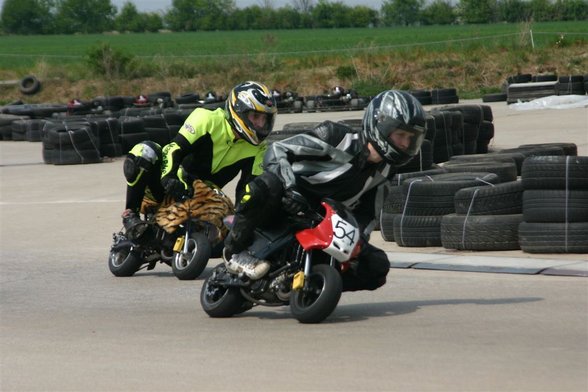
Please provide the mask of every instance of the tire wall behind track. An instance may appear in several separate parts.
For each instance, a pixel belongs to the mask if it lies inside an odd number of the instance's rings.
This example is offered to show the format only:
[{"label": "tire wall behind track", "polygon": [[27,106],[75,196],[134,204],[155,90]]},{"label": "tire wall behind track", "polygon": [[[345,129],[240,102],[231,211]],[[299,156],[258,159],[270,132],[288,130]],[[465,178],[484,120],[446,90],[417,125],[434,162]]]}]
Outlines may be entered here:
[{"label": "tire wall behind track", "polygon": [[588,157],[584,156],[564,155],[548,155],[527,157],[523,162],[521,177],[524,190],[523,197],[523,215],[524,219],[519,226],[519,233],[521,249],[525,252],[532,253],[588,253]]}]

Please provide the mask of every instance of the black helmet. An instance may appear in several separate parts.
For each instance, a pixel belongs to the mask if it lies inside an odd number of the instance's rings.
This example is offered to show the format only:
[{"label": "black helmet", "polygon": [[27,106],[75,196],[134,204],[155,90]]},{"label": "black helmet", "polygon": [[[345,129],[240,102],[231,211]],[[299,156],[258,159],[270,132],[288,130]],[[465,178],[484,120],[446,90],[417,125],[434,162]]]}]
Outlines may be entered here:
[{"label": "black helmet", "polygon": [[[243,139],[254,145],[261,143],[269,134],[272,131],[277,111],[276,101],[272,93],[266,85],[256,82],[249,81],[240,84],[232,89],[226,102],[226,108],[229,120],[236,131]],[[265,113],[267,117],[264,127],[259,129],[247,118],[250,111]]]},{"label": "black helmet", "polygon": [[425,112],[419,101],[410,94],[404,91],[394,90],[389,90],[380,93],[371,100],[364,113],[362,128],[363,135],[372,145],[385,161],[396,166],[400,166],[406,163],[416,155],[420,150],[425,134],[426,121]]}]

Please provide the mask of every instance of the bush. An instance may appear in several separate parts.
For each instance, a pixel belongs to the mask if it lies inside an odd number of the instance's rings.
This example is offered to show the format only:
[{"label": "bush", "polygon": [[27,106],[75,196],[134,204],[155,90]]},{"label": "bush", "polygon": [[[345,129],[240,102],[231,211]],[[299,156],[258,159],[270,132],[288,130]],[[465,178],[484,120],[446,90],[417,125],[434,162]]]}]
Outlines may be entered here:
[{"label": "bush", "polygon": [[357,73],[356,68],[350,65],[343,65],[336,68],[336,74],[337,78],[344,80],[345,79],[352,79],[357,77]]},{"label": "bush", "polygon": [[108,79],[116,79],[132,77],[132,66],[134,62],[134,57],[120,50],[113,48],[108,43],[101,43],[88,49],[86,61],[93,72]]},{"label": "bush", "polygon": [[381,92],[386,90],[390,88],[390,87],[386,85],[379,80],[371,78],[372,79],[365,79],[355,80],[352,85],[352,89],[356,90],[360,95],[367,96],[374,96]]}]

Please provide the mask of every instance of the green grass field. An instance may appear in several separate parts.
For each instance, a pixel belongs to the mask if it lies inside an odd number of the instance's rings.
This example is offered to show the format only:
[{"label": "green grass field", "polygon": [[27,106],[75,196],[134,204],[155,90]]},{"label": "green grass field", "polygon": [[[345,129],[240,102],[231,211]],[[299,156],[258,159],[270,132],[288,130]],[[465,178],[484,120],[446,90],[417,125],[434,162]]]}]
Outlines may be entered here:
[{"label": "green grass field", "polygon": [[80,63],[89,48],[100,43],[106,43],[126,53],[140,57],[215,58],[229,56],[271,55],[283,58],[317,55],[329,56],[333,53],[351,56],[360,51],[387,52],[394,50],[408,50],[421,47],[431,50],[466,50],[482,46],[490,48],[503,47],[509,48],[520,43],[522,33],[532,29],[535,46],[539,48],[553,44],[563,32],[568,39],[588,41],[588,22],[563,22],[559,23],[538,23],[531,25],[510,24],[406,27],[400,28],[291,30],[215,32],[122,34],[34,36],[0,36],[0,69],[24,70],[34,66],[40,59],[49,64]]},{"label": "green grass field", "polygon": [[[38,95],[23,97],[15,88],[0,85],[0,103],[23,99],[29,102],[62,102],[74,97],[85,99],[100,95],[134,95],[158,91],[168,91],[178,95],[187,92],[212,90],[225,93],[235,84],[244,80],[258,80],[280,90],[288,89],[304,95],[323,93],[336,85],[352,88],[364,95],[372,95],[387,88],[420,89],[455,87],[463,98],[481,97],[485,93],[498,92],[508,76],[520,73],[553,73],[561,75],[588,74],[588,24],[584,22],[555,22],[551,23],[413,27],[395,28],[247,31],[217,32],[31,36],[0,36],[0,79],[13,80],[31,74],[43,80],[45,86]],[[112,50],[88,59],[88,55],[106,46]],[[116,52],[131,59],[127,63],[116,62]]]}]

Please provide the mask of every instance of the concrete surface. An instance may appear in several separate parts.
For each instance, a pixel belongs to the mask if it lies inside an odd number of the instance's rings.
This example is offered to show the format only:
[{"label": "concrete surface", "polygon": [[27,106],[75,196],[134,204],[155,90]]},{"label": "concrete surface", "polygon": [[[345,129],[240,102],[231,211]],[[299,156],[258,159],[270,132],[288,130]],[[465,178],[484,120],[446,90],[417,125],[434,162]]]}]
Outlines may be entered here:
[{"label": "concrete surface", "polygon": [[[158,265],[153,271],[141,271],[131,278],[116,278],[108,271],[107,258],[112,233],[120,228],[125,186],[122,175],[122,158],[98,164],[65,166],[43,165],[40,143],[0,141],[0,391],[350,391],[487,391],[523,391],[584,392],[588,390],[588,280],[579,277],[550,275],[545,273],[585,271],[586,255],[559,254],[529,255],[520,251],[498,252],[464,252],[433,248],[400,248],[374,234],[373,241],[390,253],[393,268],[385,286],[373,292],[345,293],[333,314],[320,325],[301,325],[294,320],[287,308],[256,308],[230,319],[211,319],[202,311],[198,300],[203,281],[219,260],[212,259],[202,277],[194,281],[178,281],[166,265]],[[504,103],[493,105],[497,124],[496,144],[506,147],[551,141],[577,143],[581,154],[587,155],[587,110],[511,113]],[[277,128],[288,122],[361,117],[361,112],[278,115]]]}]

